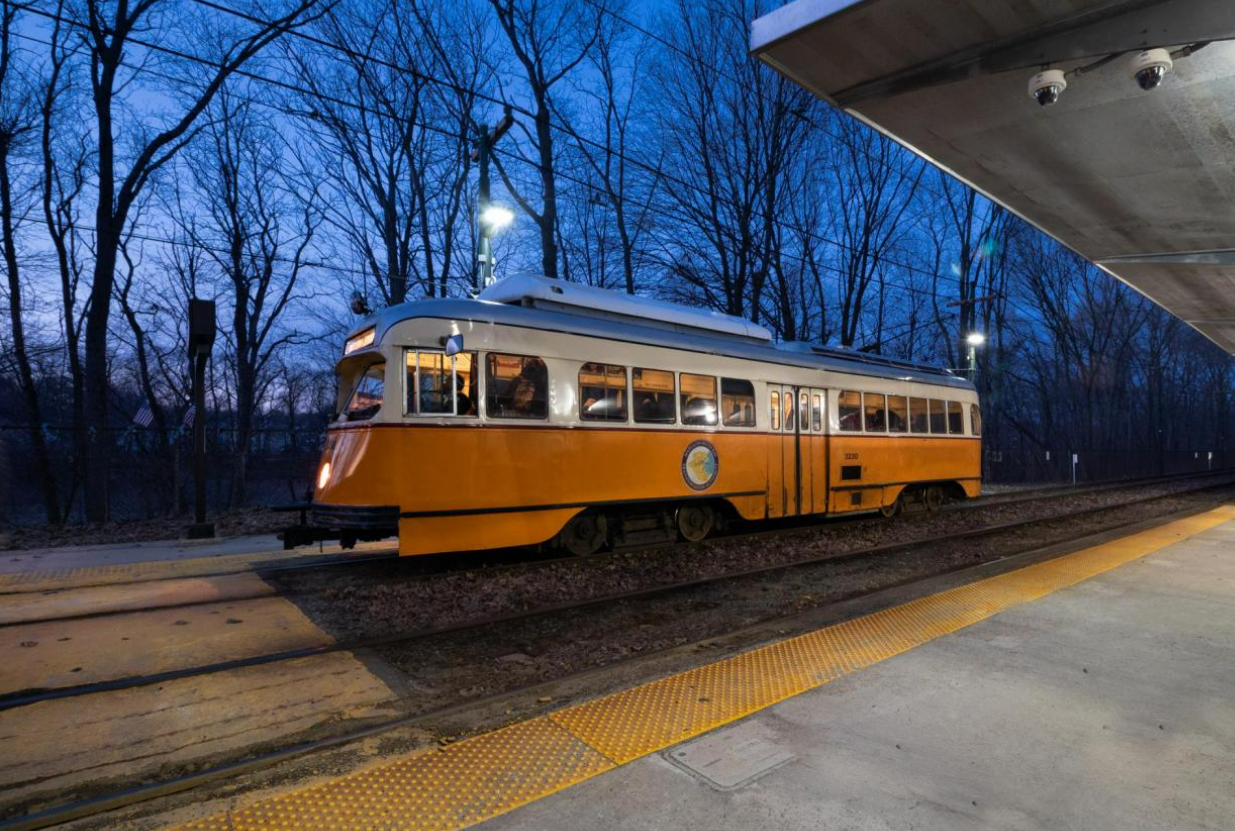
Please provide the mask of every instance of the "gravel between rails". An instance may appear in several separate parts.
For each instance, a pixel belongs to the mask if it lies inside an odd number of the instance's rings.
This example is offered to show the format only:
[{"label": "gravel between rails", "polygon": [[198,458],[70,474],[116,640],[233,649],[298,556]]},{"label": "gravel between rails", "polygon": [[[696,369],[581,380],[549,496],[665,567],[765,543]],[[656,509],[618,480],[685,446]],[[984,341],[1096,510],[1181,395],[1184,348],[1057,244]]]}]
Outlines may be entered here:
[{"label": "gravel between rails", "polygon": [[[916,547],[877,557],[842,560],[710,584],[650,598],[531,619],[477,633],[465,632],[373,650],[382,660],[405,675],[414,694],[406,702],[415,710],[432,709],[457,700],[485,696],[624,660],[635,655],[706,640],[774,618],[1004,557],[1195,507],[1211,505],[1235,495],[1235,486],[1223,491],[1164,497],[1151,503],[1113,508],[1100,514],[1045,522],[1030,532],[1023,528],[987,536]],[[770,558],[805,554],[779,538],[771,538],[757,546]],[[603,575],[578,584],[612,586]]]},{"label": "gravel between rails", "polygon": [[447,625],[560,603],[615,594],[827,554],[840,554],[1028,519],[1045,518],[1076,510],[1120,505],[1128,499],[1170,494],[1196,487],[1196,481],[1182,480],[1159,485],[1062,496],[1055,499],[1016,503],[995,503],[962,511],[910,514],[891,520],[867,518],[817,524],[788,531],[719,539],[701,544],[627,551],[587,558],[560,559],[444,573],[399,575],[401,562],[350,569],[344,574],[307,571],[274,575],[269,578],[286,598],[297,604],[320,628],[341,641]]}]

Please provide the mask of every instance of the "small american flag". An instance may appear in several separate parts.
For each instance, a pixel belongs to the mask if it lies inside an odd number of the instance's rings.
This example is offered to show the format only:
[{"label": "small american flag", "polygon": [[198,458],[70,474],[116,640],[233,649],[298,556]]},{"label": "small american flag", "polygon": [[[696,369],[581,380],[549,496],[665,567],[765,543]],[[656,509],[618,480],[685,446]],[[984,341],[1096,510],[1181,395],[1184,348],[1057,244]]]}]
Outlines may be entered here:
[{"label": "small american flag", "polygon": [[183,421],[183,426],[187,429],[192,428],[195,417],[195,406],[190,405],[185,414]]},{"label": "small american flag", "polygon": [[144,427],[150,427],[153,422],[153,413],[148,403],[140,409],[133,418],[133,422],[139,426]]}]

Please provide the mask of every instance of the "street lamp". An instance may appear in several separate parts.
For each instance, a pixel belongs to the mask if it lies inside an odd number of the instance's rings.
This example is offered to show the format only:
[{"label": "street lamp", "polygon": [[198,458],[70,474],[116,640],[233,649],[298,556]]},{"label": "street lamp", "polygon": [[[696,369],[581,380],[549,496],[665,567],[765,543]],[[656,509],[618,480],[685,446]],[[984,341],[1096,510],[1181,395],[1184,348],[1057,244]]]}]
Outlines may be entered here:
[{"label": "street lamp", "polygon": [[509,225],[514,220],[514,212],[507,208],[499,205],[488,205],[479,213],[479,237],[478,241],[479,285],[477,292],[493,283],[493,258],[491,238],[496,232]]},{"label": "street lamp", "polygon": [[487,125],[477,125],[479,134],[471,159],[479,165],[479,182],[476,214],[477,224],[476,252],[478,267],[476,273],[474,290],[476,294],[493,281],[492,252],[489,238],[494,231],[510,223],[514,215],[507,209],[490,204],[490,185],[489,166],[492,146],[505,134],[514,123],[511,106],[506,106],[503,118],[491,133]]},{"label": "street lamp", "polygon": [[491,205],[485,209],[481,215],[481,221],[485,226],[490,235],[495,232],[509,225],[514,219],[514,212],[504,206],[496,205]]},{"label": "street lamp", "polygon": [[972,332],[967,335],[966,340],[968,347],[968,369],[971,383],[976,376],[976,358],[977,348],[985,343],[986,339],[985,335],[979,332]]}]

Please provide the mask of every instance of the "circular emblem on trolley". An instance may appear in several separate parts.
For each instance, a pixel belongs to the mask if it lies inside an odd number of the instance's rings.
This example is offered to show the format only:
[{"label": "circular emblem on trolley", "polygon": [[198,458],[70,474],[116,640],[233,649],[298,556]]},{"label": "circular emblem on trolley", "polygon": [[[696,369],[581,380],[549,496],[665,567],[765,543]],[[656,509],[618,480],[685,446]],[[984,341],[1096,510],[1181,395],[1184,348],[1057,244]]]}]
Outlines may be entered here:
[{"label": "circular emblem on trolley", "polygon": [[700,440],[691,443],[684,452],[681,466],[683,478],[692,489],[699,490],[705,490],[713,484],[719,472],[719,458],[715,449],[708,441]]}]

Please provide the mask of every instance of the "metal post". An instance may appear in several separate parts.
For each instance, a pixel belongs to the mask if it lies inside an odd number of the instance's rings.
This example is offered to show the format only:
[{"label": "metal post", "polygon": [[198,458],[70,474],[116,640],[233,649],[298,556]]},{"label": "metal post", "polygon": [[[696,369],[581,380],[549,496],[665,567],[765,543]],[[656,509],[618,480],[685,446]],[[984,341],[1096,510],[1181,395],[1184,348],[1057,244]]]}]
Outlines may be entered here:
[{"label": "metal post", "polygon": [[490,159],[492,147],[514,123],[512,109],[507,105],[502,119],[491,132],[487,124],[478,125],[479,135],[471,158],[478,164],[479,178],[476,214],[477,238],[476,255],[478,264],[474,289],[476,295],[493,282],[493,261],[491,237],[492,229],[482,220],[485,210],[491,206],[490,189]]},{"label": "metal post", "polygon": [[208,354],[199,354],[193,360],[192,392],[194,412],[193,432],[195,497],[194,526],[190,533],[190,537],[214,537],[213,524],[206,523],[206,481],[205,376]]},{"label": "metal post", "polygon": [[214,301],[192,298],[189,302],[189,330],[188,345],[192,390],[194,464],[195,503],[194,522],[186,532],[189,539],[211,538],[215,535],[213,523],[206,522],[205,388],[205,372],[216,334],[215,305]]},{"label": "metal post", "polygon": [[976,354],[976,345],[970,343],[968,350],[968,367],[969,379],[973,384],[976,379],[976,371],[977,367]]},{"label": "metal post", "polygon": [[478,266],[474,290],[477,295],[489,284],[492,278],[492,250],[489,229],[481,218],[490,204],[490,182],[489,159],[491,141],[488,125],[482,123],[477,141],[476,155],[479,168],[479,182],[476,214],[477,232],[477,260]]}]

